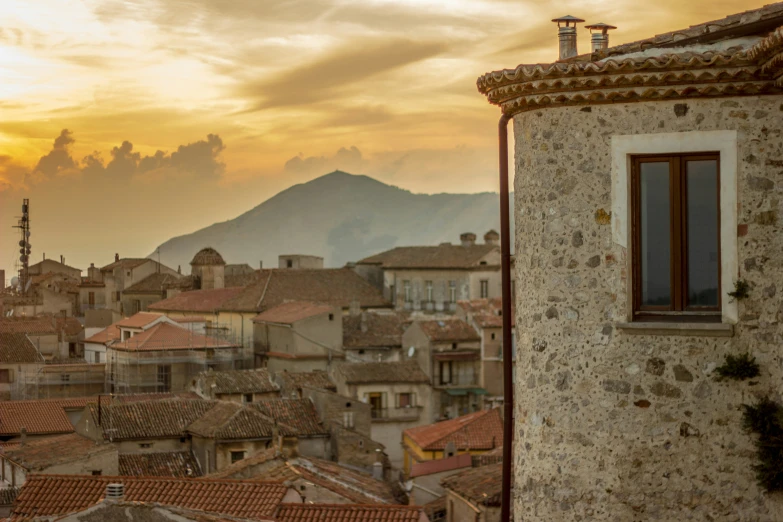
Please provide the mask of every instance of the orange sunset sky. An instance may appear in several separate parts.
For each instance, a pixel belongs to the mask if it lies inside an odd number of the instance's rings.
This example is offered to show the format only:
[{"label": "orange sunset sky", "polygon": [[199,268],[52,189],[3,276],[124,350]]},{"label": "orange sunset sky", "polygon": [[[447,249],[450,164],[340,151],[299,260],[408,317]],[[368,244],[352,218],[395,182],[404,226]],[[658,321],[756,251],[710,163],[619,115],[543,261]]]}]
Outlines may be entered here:
[{"label": "orange sunset sky", "polygon": [[[610,36],[615,45],[762,6],[762,1],[717,0],[595,1],[477,0],[3,0],[0,4],[0,265],[9,280],[17,252],[15,217],[25,196],[31,200],[33,261],[65,254],[67,264],[84,269],[111,262],[116,251],[124,257],[144,257],[165,240],[236,216],[286,188],[338,169],[371,176],[417,193],[497,191],[496,128],[499,111],[476,92],[475,81],[484,72],[528,62],[552,62],[557,54],[556,26],[549,19],[566,14],[619,26]],[[589,50],[589,31],[579,29],[580,52]]]}]

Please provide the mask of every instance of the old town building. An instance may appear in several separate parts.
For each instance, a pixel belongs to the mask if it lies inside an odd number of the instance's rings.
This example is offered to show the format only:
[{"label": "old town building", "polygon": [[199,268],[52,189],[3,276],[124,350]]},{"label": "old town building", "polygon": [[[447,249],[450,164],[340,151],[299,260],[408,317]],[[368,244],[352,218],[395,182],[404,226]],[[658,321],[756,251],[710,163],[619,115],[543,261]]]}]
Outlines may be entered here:
[{"label": "old town building", "polygon": [[[569,44],[574,27],[563,28],[561,61],[487,73],[478,80],[479,91],[513,121],[516,174],[514,182],[518,347],[515,417],[515,510],[539,520],[780,520],[783,497],[766,492],[753,467],[760,464],[754,433],[743,430],[743,407],[767,398],[780,406],[782,369],[779,360],[783,236],[780,232],[783,141],[780,112],[783,96],[780,81],[783,47],[783,4],[779,3],[647,39],[578,55]],[[728,372],[727,357],[746,353],[757,361],[759,374],[751,380],[716,380],[719,367]]]}]

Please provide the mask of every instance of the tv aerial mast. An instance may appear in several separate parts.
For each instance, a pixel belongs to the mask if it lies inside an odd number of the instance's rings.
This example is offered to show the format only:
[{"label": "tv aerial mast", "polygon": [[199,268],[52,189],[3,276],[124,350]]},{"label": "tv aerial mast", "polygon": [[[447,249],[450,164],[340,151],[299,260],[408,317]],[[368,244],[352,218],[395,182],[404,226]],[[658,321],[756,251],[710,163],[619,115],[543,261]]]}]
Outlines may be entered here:
[{"label": "tv aerial mast", "polygon": [[30,210],[29,199],[23,199],[22,210],[22,215],[18,220],[18,224],[12,227],[20,229],[19,251],[20,255],[16,264],[18,275],[18,283],[15,290],[22,295],[26,295],[30,287],[30,277],[28,271],[31,251],[30,236],[30,223],[29,212]]}]

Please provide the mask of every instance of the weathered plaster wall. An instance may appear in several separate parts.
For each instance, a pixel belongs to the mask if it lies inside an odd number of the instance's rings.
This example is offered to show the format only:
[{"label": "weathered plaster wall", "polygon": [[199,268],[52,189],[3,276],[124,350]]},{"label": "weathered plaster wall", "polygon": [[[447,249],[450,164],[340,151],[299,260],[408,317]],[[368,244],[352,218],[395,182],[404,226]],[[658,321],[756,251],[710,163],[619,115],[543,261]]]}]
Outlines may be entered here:
[{"label": "weathered plaster wall", "polygon": [[[780,228],[783,182],[782,96],[769,96],[572,107],[523,113],[514,118],[516,153],[515,203],[518,354],[516,387],[515,500],[517,512],[526,513],[526,520],[780,520],[783,515],[783,496],[763,493],[756,484],[752,465],[756,462],[752,436],[742,430],[740,405],[767,393],[780,401],[783,390],[782,327],[783,236]],[[715,130],[737,130],[737,256],[739,275],[753,285],[750,298],[739,302],[733,338],[630,335],[616,327],[627,320],[627,251],[612,238],[611,136]],[[751,382],[715,382],[714,368],[728,355],[750,351],[761,365],[761,376]]]}]

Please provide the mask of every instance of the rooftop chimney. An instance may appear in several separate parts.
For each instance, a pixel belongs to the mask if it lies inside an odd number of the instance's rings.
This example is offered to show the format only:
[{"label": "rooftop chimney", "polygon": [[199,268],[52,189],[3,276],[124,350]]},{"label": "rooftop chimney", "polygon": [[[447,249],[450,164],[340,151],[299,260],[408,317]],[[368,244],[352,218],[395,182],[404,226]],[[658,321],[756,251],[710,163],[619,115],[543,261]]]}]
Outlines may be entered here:
[{"label": "rooftop chimney", "polygon": [[20,430],[20,444],[23,445],[26,443],[27,436],[27,432],[26,427],[21,427]]},{"label": "rooftop chimney", "polygon": [[121,483],[111,483],[107,485],[105,499],[110,500],[118,501],[123,500],[124,496],[124,485]]},{"label": "rooftop chimney", "polygon": [[564,60],[577,55],[577,39],[576,24],[585,22],[583,20],[569,15],[551,20],[557,23],[559,29],[558,33],[559,39],[559,60]]},{"label": "rooftop chimney", "polygon": [[585,26],[591,33],[591,51],[594,53],[609,48],[608,30],[616,29],[616,27],[603,23],[594,24]]},{"label": "rooftop chimney", "polygon": [[181,265],[178,265],[178,269],[177,270],[178,274],[179,274],[183,273],[181,271]]},{"label": "rooftop chimney", "polygon": [[499,245],[500,241],[500,235],[494,230],[489,230],[484,236],[485,244],[495,246]]},{"label": "rooftop chimney", "polygon": [[384,475],[382,459],[383,459],[383,455],[380,449],[376,449],[376,460],[372,466],[372,474],[374,479],[380,480],[384,480]]},{"label": "rooftop chimney", "polygon": [[115,253],[115,262],[117,262],[121,259],[120,258],[118,253]]},{"label": "rooftop chimney", "polygon": [[460,235],[461,245],[464,247],[472,246],[475,245],[476,238],[476,234],[468,232]]}]

